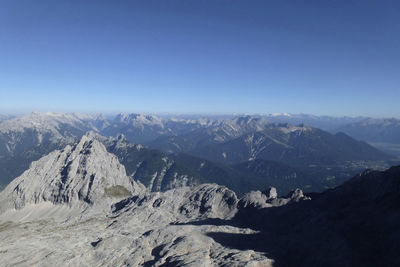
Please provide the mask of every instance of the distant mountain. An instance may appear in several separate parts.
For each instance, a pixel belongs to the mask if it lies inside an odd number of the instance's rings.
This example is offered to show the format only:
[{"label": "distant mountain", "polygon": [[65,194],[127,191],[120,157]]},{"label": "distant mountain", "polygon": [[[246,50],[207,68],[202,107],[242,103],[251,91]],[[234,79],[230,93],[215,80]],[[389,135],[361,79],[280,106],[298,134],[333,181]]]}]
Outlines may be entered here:
[{"label": "distant mountain", "polygon": [[[340,116],[342,117],[334,116],[320,116],[309,114],[276,113],[270,114],[257,114],[251,115],[251,117],[266,120],[272,123],[281,124],[289,123],[295,125],[301,124],[305,124],[331,132],[344,125],[357,122],[362,120],[367,119],[367,117],[357,116],[359,117]],[[201,118],[208,118],[214,120],[224,120],[226,121],[234,119],[238,117],[244,117],[249,116],[244,114],[228,114],[224,115],[169,115],[163,117],[165,118],[178,117],[183,119],[190,120],[195,120]]]},{"label": "distant mountain", "polygon": [[0,123],[5,120],[7,120],[12,118],[15,116],[10,115],[6,115],[0,114]]},{"label": "distant mountain", "polygon": [[260,159],[271,160],[293,165],[301,166],[315,164],[319,165],[324,164],[329,165],[342,163],[346,161],[363,160],[386,160],[392,158],[364,142],[357,141],[342,133],[333,135],[322,130],[305,126],[278,125],[259,132],[246,134],[240,137],[224,143],[217,144],[200,147],[190,151],[191,154],[211,160],[231,164],[235,164],[254,159]]},{"label": "distant mountain", "polygon": [[[137,114],[119,115],[114,118],[107,118],[100,115],[64,114],[32,112],[34,113],[5,120],[0,123],[0,186],[8,183],[28,168],[30,163],[57,149],[61,149],[68,144],[72,145],[88,131],[112,136],[101,140],[110,152],[116,154],[125,166],[128,173],[134,179],[143,183],[152,191],[164,191],[178,186],[195,185],[204,182],[217,182],[230,187],[240,194],[246,191],[270,185],[276,186],[280,191],[287,192],[295,186],[307,190],[319,191],[325,188],[337,185],[356,172],[371,166],[381,168],[390,157],[363,143],[354,140],[343,134],[331,135],[323,131],[303,125],[298,126],[272,123],[264,117],[256,116],[242,116],[222,119],[200,118],[168,118]],[[281,164],[273,167],[281,170],[269,176],[263,176],[248,170],[239,170],[229,165],[250,162],[256,159],[260,159]],[[282,177],[283,181],[288,175],[284,169],[294,170],[299,178],[281,183],[273,177]],[[142,140],[152,149],[136,144],[128,144],[128,140]],[[115,141],[114,136],[126,132],[126,140]],[[376,164],[363,163],[363,161],[374,161],[381,162]],[[311,178],[307,183],[302,179],[305,175]],[[207,167],[198,169],[203,162]]]},{"label": "distant mountain", "polygon": [[259,160],[250,161],[231,166],[214,162],[182,153],[169,155],[183,165],[197,172],[203,177],[203,181],[210,183],[215,183],[229,187],[233,190],[240,196],[251,190],[258,190],[272,186],[277,188],[281,193],[285,194],[297,188],[300,188],[306,191],[321,191],[329,187],[335,186],[335,183],[330,184],[323,179],[324,175],[316,174],[287,165],[271,161]]},{"label": "distant mountain", "polygon": [[169,153],[184,152],[188,152],[199,147],[222,143],[241,136],[244,134],[260,131],[271,125],[269,121],[261,118],[257,118],[250,116],[243,116],[241,117],[236,117],[229,120],[215,121],[206,125],[206,126],[186,133],[181,135],[169,136],[163,136],[149,143],[148,145],[153,148],[165,151]]},{"label": "distant mountain", "polygon": [[209,122],[206,120],[195,120],[173,119],[175,118],[165,119],[152,115],[134,114],[119,114],[114,119],[109,122],[109,126],[104,128],[100,133],[106,136],[115,136],[122,133],[131,142],[143,144],[147,143],[161,136],[167,136],[181,134],[202,127]]},{"label": "distant mountain", "polygon": [[62,143],[65,145],[69,143],[73,140],[80,137],[90,130],[99,130],[95,127],[102,125],[101,118],[102,117],[79,114],[43,113],[39,112],[31,112],[33,113],[6,120],[0,123],[0,155],[5,156],[10,156],[15,155],[29,148],[40,145],[43,143],[50,142],[56,144]]},{"label": "distant mountain", "polygon": [[356,123],[368,118],[364,117],[351,117],[345,116],[341,117],[327,116],[319,116],[308,114],[301,114],[279,113],[274,114],[264,115],[262,117],[271,122],[280,124],[283,123],[288,123],[293,125],[304,124],[309,125],[313,127],[322,129],[330,132],[335,130],[347,124]]},{"label": "distant mountain", "polygon": [[354,123],[348,124],[336,129],[338,131],[342,131],[356,139],[365,141],[377,148],[387,153],[400,157],[400,120],[393,118],[391,119],[367,119]]},{"label": "distant mountain", "polygon": [[273,186],[279,188],[280,192],[286,193],[297,188],[303,188],[308,191],[320,191],[324,189],[326,185],[324,185],[319,176],[313,176],[310,174],[306,177],[294,168],[290,167],[286,165],[273,162],[265,162],[265,167],[273,169],[273,173],[258,173],[251,164],[248,168],[232,167],[182,153],[172,154],[168,155],[160,151],[148,149],[140,145],[133,144],[129,142],[122,136],[115,138],[105,138],[97,135],[96,138],[102,141],[106,146],[108,151],[118,156],[119,160],[125,167],[128,175],[144,184],[151,191],[164,191],[183,186],[191,186],[203,183],[215,183],[226,186],[234,190],[237,194],[241,195],[248,191]]},{"label": "distant mountain", "polygon": [[367,119],[354,123],[348,124],[337,129],[339,131],[345,132],[347,134],[357,139],[370,142],[376,142],[387,143],[400,144],[400,120],[393,118],[391,119]]}]

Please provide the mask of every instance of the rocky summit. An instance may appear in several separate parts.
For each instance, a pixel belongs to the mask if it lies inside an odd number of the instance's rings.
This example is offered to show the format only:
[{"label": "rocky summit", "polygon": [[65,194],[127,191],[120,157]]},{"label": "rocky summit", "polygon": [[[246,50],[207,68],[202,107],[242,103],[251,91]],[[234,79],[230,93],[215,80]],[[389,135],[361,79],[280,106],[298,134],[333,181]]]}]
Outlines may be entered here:
[{"label": "rocky summit", "polygon": [[0,195],[0,212],[13,210],[5,215],[10,219],[21,214],[31,214],[27,217],[43,216],[43,213],[36,213],[36,206],[40,206],[43,212],[49,208],[52,210],[61,206],[67,206],[71,211],[96,210],[105,210],[111,203],[138,193],[144,190],[143,186],[129,178],[126,174],[124,166],[120,164],[116,156],[107,152],[103,144],[89,136],[83,136],[81,140],[73,146],[68,146],[61,150],[57,150],[32,163],[29,169],[9,184]]}]

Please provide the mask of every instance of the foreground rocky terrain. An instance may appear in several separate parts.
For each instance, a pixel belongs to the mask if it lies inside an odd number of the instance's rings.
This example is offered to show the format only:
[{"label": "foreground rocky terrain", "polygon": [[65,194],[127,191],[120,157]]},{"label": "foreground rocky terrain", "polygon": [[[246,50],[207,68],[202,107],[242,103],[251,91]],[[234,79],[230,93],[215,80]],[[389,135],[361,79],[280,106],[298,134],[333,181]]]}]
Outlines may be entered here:
[{"label": "foreground rocky terrain", "polygon": [[237,211],[237,196],[230,190],[221,186],[209,184],[201,185],[193,188],[183,187],[162,193],[158,192],[151,193],[142,185],[132,180],[126,175],[124,167],[118,161],[117,157],[107,152],[103,144],[94,139],[85,136],[74,146],[68,146],[63,150],[54,152],[33,163],[29,169],[11,183],[0,195],[0,254],[0,266],[26,265],[50,266],[59,265],[156,266],[166,264],[204,266],[229,264],[235,266],[268,266],[273,262],[263,254],[251,250],[245,251],[227,248],[214,241],[207,233],[216,231],[237,234],[255,233],[252,229],[229,226],[198,226],[181,224],[212,218],[231,219]]},{"label": "foreground rocky terrain", "polygon": [[264,191],[252,191],[239,198],[228,188],[214,184],[203,184],[192,187],[185,186],[163,192],[150,192],[145,186],[126,175],[125,169],[116,156],[108,152],[105,146],[92,135],[87,135],[76,144],[53,152],[33,163],[30,168],[6,187],[0,194],[0,266],[212,266],[399,266],[400,258],[396,251],[400,238],[399,226],[400,218],[400,167],[394,167],[384,172],[368,171],[357,176],[339,187],[322,193],[304,195],[301,190],[295,190],[285,197],[279,197],[274,187]]}]

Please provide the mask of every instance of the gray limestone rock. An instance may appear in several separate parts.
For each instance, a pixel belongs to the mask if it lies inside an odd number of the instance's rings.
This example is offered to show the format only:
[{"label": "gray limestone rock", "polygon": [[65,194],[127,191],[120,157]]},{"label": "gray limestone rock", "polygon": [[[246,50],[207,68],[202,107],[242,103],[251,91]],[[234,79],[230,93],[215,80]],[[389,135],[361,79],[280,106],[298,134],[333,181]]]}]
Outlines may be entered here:
[{"label": "gray limestone rock", "polygon": [[45,202],[60,205],[64,204],[70,207],[80,207],[84,208],[94,206],[107,208],[111,203],[130,196],[134,193],[144,190],[143,186],[133,181],[126,174],[125,169],[119,162],[116,156],[107,152],[104,146],[98,141],[88,136],[83,136],[81,140],[73,146],[68,146],[64,149],[60,151],[55,151],[37,161],[32,163],[30,168],[8,185],[0,195],[0,211],[11,209],[19,210],[30,204],[38,204]]}]

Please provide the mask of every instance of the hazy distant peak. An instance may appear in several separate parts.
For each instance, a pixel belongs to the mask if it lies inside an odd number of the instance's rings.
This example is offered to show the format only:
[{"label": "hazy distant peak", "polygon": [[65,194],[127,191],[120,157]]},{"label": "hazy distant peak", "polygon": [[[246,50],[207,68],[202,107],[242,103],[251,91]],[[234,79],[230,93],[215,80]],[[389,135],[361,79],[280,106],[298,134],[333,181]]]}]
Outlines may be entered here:
[{"label": "hazy distant peak", "polygon": [[312,127],[302,124],[296,126],[288,124],[284,125],[282,125],[278,126],[278,129],[282,131],[282,132],[286,134],[296,132],[301,132],[312,131],[313,129]]}]

